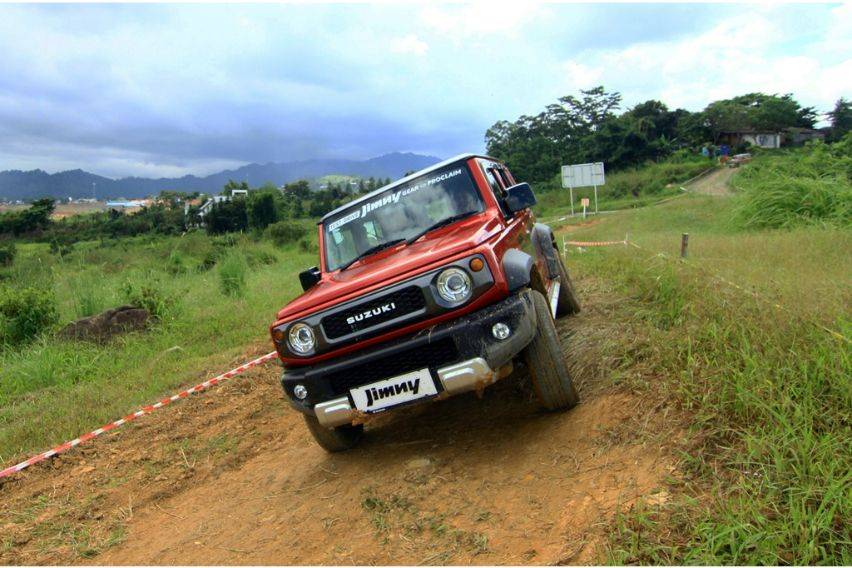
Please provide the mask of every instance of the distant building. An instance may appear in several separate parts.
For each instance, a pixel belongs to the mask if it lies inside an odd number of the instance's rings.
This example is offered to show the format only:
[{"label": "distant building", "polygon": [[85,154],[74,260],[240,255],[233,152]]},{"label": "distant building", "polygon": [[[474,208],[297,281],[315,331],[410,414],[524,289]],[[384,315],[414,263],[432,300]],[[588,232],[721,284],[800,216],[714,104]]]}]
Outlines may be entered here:
[{"label": "distant building", "polygon": [[[231,195],[215,195],[208,199],[199,209],[199,217],[203,219],[206,214],[210,212],[215,204],[229,201],[234,197],[239,196],[237,195],[247,196],[248,192],[245,190],[235,190],[237,189],[231,191]],[[186,210],[188,213],[188,208]]]},{"label": "distant building", "polygon": [[203,217],[212,210],[213,206],[216,204],[229,201],[231,200],[231,196],[225,195],[214,195],[205,202],[199,209],[199,217]]},{"label": "distant building", "polygon": [[824,130],[805,128],[792,127],[784,130],[784,143],[797,146],[809,141],[816,140],[824,141],[826,134]]},{"label": "distant building", "polygon": [[[106,207],[113,209],[128,209],[141,208],[150,205],[151,200],[116,200],[112,201],[106,201]],[[95,202],[95,200],[87,201],[81,201],[86,203]]]},{"label": "distant building", "polygon": [[741,129],[736,131],[722,132],[720,133],[717,140],[717,144],[726,144],[732,147],[745,143],[751,144],[753,146],[764,148],[780,148],[783,141],[783,133],[778,131],[761,130],[753,129]]}]

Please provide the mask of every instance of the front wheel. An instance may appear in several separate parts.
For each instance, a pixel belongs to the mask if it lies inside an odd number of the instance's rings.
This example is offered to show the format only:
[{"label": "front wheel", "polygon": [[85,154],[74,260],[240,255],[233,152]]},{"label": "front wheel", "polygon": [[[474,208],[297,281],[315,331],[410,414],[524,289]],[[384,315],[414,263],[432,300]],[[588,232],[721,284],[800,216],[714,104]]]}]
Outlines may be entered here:
[{"label": "front wheel", "polygon": [[557,317],[562,317],[568,315],[573,315],[579,313],[581,309],[580,304],[575,292],[573,284],[565,267],[561,257],[558,257],[559,275],[560,288],[559,290],[556,313]]},{"label": "front wheel", "polygon": [[534,389],[542,405],[549,410],[564,410],[572,408],[578,404],[579,397],[564,362],[561,347],[547,300],[540,292],[532,290],[531,295],[537,320],[536,333],[530,344],[525,348],[523,355],[530,374]]},{"label": "front wheel", "polygon": [[327,451],[333,453],[345,451],[353,448],[359,443],[363,435],[363,425],[354,426],[350,425],[339,426],[332,429],[327,428],[321,425],[314,415],[304,415],[306,424],[309,430],[318,444]]}]

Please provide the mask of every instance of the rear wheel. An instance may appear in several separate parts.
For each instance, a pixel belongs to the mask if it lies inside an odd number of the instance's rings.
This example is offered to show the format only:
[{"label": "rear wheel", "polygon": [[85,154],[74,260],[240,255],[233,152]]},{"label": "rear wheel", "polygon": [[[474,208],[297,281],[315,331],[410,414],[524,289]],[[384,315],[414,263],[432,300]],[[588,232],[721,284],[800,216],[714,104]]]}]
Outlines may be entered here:
[{"label": "rear wheel", "polygon": [[568,272],[561,258],[562,257],[558,257],[559,275],[560,288],[558,297],[556,315],[559,317],[576,314],[580,312],[581,308]]},{"label": "rear wheel", "polygon": [[363,435],[363,425],[354,426],[350,425],[339,426],[332,429],[327,428],[321,425],[315,416],[306,414],[304,416],[307,427],[313,436],[316,442],[325,450],[332,453],[345,451],[357,446]]},{"label": "rear wheel", "polygon": [[564,362],[560,344],[548,303],[542,294],[535,290],[531,291],[537,320],[536,334],[523,353],[535,391],[542,405],[549,410],[561,410],[573,408],[580,400]]}]

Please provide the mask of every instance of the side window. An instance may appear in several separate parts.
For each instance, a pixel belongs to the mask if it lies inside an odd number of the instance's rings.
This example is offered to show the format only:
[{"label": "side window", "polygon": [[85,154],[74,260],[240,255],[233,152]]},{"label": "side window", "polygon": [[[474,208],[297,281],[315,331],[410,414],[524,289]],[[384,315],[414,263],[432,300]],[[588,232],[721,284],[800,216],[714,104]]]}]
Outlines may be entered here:
[{"label": "side window", "polygon": [[500,178],[503,183],[505,189],[506,188],[511,187],[514,183],[510,173],[504,168],[499,168],[498,170]]},{"label": "side window", "polygon": [[503,181],[497,168],[491,167],[492,165],[488,163],[481,163],[487,181],[505,217],[510,215],[507,207],[505,204],[506,186]]}]

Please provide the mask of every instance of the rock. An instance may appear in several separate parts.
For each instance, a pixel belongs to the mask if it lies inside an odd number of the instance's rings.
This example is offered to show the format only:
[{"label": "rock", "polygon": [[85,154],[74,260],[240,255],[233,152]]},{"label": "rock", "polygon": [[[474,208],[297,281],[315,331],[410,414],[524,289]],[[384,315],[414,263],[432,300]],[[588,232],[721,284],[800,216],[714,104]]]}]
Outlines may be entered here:
[{"label": "rock", "polygon": [[670,497],[669,493],[665,489],[651,495],[646,498],[646,503],[652,506],[661,506],[667,503]]},{"label": "rock", "polygon": [[78,475],[82,475],[90,473],[96,470],[95,466],[89,466],[83,465],[75,469],[72,473]]},{"label": "rock", "polygon": [[151,316],[147,310],[127,305],[108,310],[100,314],[81,319],[69,324],[59,332],[59,336],[64,339],[98,341],[106,341],[115,336],[132,331],[141,330],[147,328],[151,320]]},{"label": "rock", "polygon": [[407,469],[422,469],[428,467],[433,464],[429,458],[415,458],[408,461],[406,465]]}]

